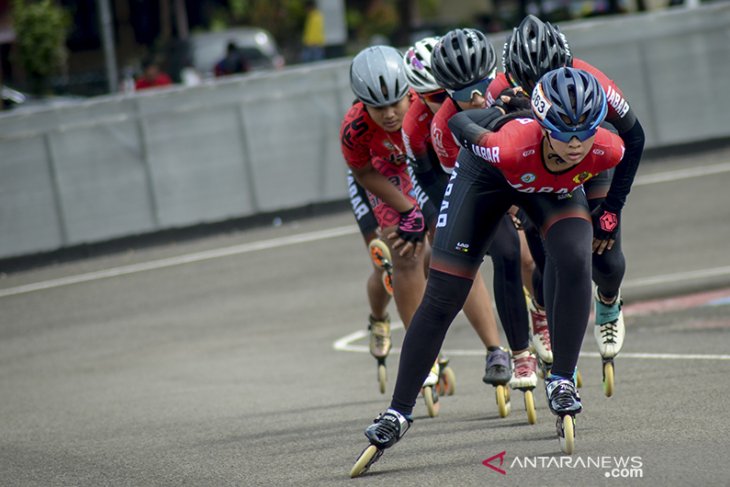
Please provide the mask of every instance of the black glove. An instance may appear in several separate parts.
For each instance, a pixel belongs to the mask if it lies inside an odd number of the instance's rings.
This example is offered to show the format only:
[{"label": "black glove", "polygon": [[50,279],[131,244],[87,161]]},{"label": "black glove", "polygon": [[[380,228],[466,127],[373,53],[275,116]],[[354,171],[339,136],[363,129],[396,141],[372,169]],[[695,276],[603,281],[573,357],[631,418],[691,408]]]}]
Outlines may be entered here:
[{"label": "black glove", "polygon": [[415,206],[407,211],[400,213],[401,217],[397,231],[398,236],[404,241],[416,244],[418,242],[424,240],[426,229],[424,217],[418,206]]},{"label": "black glove", "polygon": [[620,211],[611,211],[604,208],[603,205],[600,205],[594,209],[591,214],[593,224],[594,238],[601,240],[615,240],[620,224]]},{"label": "black glove", "polygon": [[[513,88],[509,88],[501,92],[493,104],[493,106],[497,106],[503,109],[507,113],[531,109],[531,99],[521,90],[515,93]],[[509,97],[509,101],[505,103],[502,99],[502,96]]]}]

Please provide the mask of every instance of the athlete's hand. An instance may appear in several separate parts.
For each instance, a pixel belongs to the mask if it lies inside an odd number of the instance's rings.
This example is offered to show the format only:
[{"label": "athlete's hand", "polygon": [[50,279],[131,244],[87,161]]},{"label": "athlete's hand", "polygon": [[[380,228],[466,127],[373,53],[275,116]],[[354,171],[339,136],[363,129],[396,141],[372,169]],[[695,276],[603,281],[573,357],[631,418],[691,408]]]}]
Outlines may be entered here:
[{"label": "athlete's hand", "polygon": [[399,255],[405,256],[411,253],[416,256],[422,246],[426,231],[424,216],[418,206],[415,206],[409,210],[400,213],[401,218],[396,231],[391,233],[388,238],[394,241],[392,247],[396,250],[400,249]]},{"label": "athlete's hand", "polygon": [[604,209],[601,204],[593,210],[591,214],[593,225],[594,236],[592,244],[592,251],[600,255],[607,250],[611,250],[615,242],[616,235],[619,229],[620,221],[620,212],[615,212]]},{"label": "athlete's hand", "polygon": [[509,88],[502,91],[493,105],[503,108],[507,114],[508,113],[525,110],[531,110],[531,103],[530,99],[521,88]]}]

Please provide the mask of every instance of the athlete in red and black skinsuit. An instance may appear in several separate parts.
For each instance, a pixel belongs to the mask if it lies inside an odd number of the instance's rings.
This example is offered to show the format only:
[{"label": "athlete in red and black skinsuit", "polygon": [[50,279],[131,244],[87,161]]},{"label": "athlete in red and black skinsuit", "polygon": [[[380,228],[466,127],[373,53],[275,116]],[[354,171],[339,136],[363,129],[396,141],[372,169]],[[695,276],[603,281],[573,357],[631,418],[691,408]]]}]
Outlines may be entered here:
[{"label": "athlete in red and black skinsuit", "polygon": [[[431,125],[434,115],[431,109],[421,97],[417,97],[413,102],[406,115],[403,123],[402,134],[405,148],[410,161],[412,176],[416,180],[436,209],[440,206],[444,191],[448,180],[448,176],[437,163],[438,159],[434,151],[431,136]],[[430,225],[437,215],[434,211],[433,218],[429,221]]]},{"label": "athlete in red and black skinsuit", "polygon": [[[489,248],[488,253],[493,263],[493,286],[495,302],[500,319],[511,350],[517,353],[529,348],[529,322],[528,313],[524,303],[524,296],[522,274],[522,259],[519,235],[509,214],[505,212]],[[431,125],[431,135],[435,151],[439,158],[442,168],[447,172],[452,172],[461,147],[453,136],[447,122],[461,110],[453,99],[447,99],[435,115]],[[484,99],[488,100],[489,87]]]},{"label": "athlete in red and black skinsuit", "polygon": [[[370,117],[362,102],[356,102],[345,115],[341,128],[341,149],[348,167],[352,169],[358,169],[370,164],[381,174],[388,178],[393,185],[407,198],[411,206],[418,205],[418,201],[411,178],[408,174],[408,161],[400,130],[389,132],[378,126]],[[369,202],[379,226],[383,228],[397,225],[400,219],[400,215],[398,211],[371,193],[367,191]],[[417,97],[412,93],[408,95],[412,100]]]},{"label": "athlete in red and black skinsuit", "polygon": [[[631,186],[643,150],[644,136],[636,117],[618,86],[600,70],[581,59],[572,58],[572,67],[586,71],[595,76],[606,93],[608,108],[608,112],[605,121],[615,130],[622,139],[626,148],[626,163],[618,167],[617,181],[621,186],[622,190]],[[595,252],[593,256],[593,279],[603,295],[609,298],[617,297],[625,272],[626,265],[621,246],[620,225],[611,251]],[[614,175],[614,169],[609,169],[587,181],[584,188],[592,212],[602,204],[612,211],[620,214],[626,198],[607,197]],[[545,261],[544,252],[531,222],[525,221],[525,225],[531,252],[536,264],[536,271],[533,279],[534,297],[538,304],[543,305],[544,301],[541,282]],[[500,73],[489,86],[487,96],[488,100],[496,100],[506,90],[513,87],[504,73]]]},{"label": "athlete in red and black skinsuit", "polygon": [[[545,286],[555,305],[548,308],[553,322],[560,324],[555,337],[553,373],[573,376],[590,311],[592,222],[582,184],[596,175],[620,163],[623,153],[623,144],[620,138],[604,129],[599,129],[592,145],[582,161],[569,169],[551,172],[544,161],[550,154],[546,153],[541,127],[534,119],[509,120],[498,132],[486,132],[467,150],[461,152],[447,188],[438,222],[426,294],[412,321],[403,343],[397,381],[390,408],[410,415],[420,387],[443,342],[448,328],[464,302],[474,276],[505,213],[513,204],[523,208],[536,225],[543,229],[543,236],[550,263],[546,269]],[[458,115],[468,117],[468,111]]]}]

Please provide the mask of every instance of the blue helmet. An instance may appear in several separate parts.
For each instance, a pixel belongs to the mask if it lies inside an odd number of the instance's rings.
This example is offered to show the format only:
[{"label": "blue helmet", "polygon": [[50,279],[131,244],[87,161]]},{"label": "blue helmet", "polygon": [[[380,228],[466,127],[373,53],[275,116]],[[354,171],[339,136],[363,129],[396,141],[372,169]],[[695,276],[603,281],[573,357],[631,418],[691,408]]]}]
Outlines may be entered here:
[{"label": "blue helmet", "polygon": [[[586,135],[592,135],[603,121],[607,113],[607,104],[605,92],[596,78],[588,72],[574,68],[564,67],[549,72],[540,78],[532,93],[532,111],[540,125],[552,132],[566,133],[573,133],[586,132]],[[580,135],[579,139],[584,140]]]}]

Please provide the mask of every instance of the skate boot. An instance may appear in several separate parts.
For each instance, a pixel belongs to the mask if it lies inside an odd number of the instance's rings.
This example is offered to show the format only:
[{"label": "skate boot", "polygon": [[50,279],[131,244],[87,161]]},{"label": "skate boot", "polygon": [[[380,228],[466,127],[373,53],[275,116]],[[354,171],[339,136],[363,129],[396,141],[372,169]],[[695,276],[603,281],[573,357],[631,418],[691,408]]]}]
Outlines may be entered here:
[{"label": "skate boot", "polygon": [[534,389],[537,384],[537,377],[536,373],[537,363],[536,358],[527,351],[525,351],[513,357],[513,374],[509,383],[509,384],[512,389]]},{"label": "skate boot", "polygon": [[608,397],[612,397],[614,390],[614,358],[618,354],[622,347],[625,335],[625,329],[622,310],[622,302],[620,292],[613,304],[607,305],[601,300],[599,291],[596,288],[595,297],[595,317],[594,336],[597,341],[603,364],[603,382],[604,394]]},{"label": "skate boot", "polygon": [[439,381],[440,371],[439,360],[437,359],[434,363],[425,381],[424,382],[421,390],[425,403],[429,417],[436,417],[440,410],[439,396],[436,387]]},{"label": "skate boot", "polygon": [[380,393],[384,394],[386,389],[387,379],[386,358],[388,355],[392,345],[390,334],[390,316],[386,314],[384,319],[380,320],[376,320],[373,316],[369,316],[369,323],[368,327],[370,334],[370,354],[375,357],[378,363],[378,372],[377,376],[378,380]]},{"label": "skate boot", "polygon": [[486,370],[482,381],[495,387],[495,396],[500,417],[504,418],[508,415],[511,409],[510,398],[510,391],[507,385],[510,381],[512,377],[512,372],[511,361],[509,353],[501,348],[488,352],[486,360]]},{"label": "skate boot", "polygon": [[369,317],[369,324],[368,328],[370,332],[370,352],[373,357],[378,358],[383,358],[387,357],[392,346],[390,328],[390,319],[388,314],[381,320],[376,320],[371,314]]},{"label": "skate boot", "polygon": [[530,300],[529,311],[529,315],[531,323],[532,337],[532,344],[541,362],[547,365],[547,369],[553,363],[553,357],[549,329],[545,310],[538,307],[533,300]]},{"label": "skate boot", "polygon": [[619,293],[614,303],[609,305],[604,303],[601,299],[597,288],[595,294],[595,319],[594,336],[598,345],[600,354],[604,358],[613,358],[618,354],[622,347],[625,335],[625,329],[622,309],[622,301]]},{"label": "skate boot", "polygon": [[392,284],[393,272],[392,258],[388,246],[381,239],[375,238],[369,244],[369,251],[372,260],[376,266],[383,270],[382,277],[382,281],[385,289],[391,297],[393,294],[393,288]]},{"label": "skate boot", "polygon": [[568,379],[550,374],[545,380],[546,393],[549,407],[554,414],[561,416],[567,414],[579,414],[582,410],[581,399],[574,382],[573,378]]},{"label": "skate boot", "polygon": [[501,348],[488,352],[486,359],[485,373],[483,377],[483,382],[487,384],[495,386],[508,384],[512,377],[512,371],[510,357],[508,352]]},{"label": "skate boot", "polygon": [[510,388],[520,390],[524,392],[524,402],[529,424],[536,424],[536,412],[532,390],[537,386],[537,376],[536,372],[537,366],[537,360],[528,350],[513,356],[513,374],[510,383]]},{"label": "skate boot", "polygon": [[561,449],[565,454],[573,454],[575,443],[575,415],[582,411],[581,399],[575,386],[574,378],[568,379],[550,374],[545,380],[545,388],[549,407],[552,413],[558,416],[556,423],[556,427]]},{"label": "skate boot", "polygon": [[393,409],[389,409],[377,417],[371,425],[366,428],[365,435],[371,444],[361,453],[352,469],[350,473],[351,478],[357,477],[363,473],[382,456],[384,450],[392,446],[400,440],[405,434],[409,428],[412,421],[411,417],[403,415]]}]

